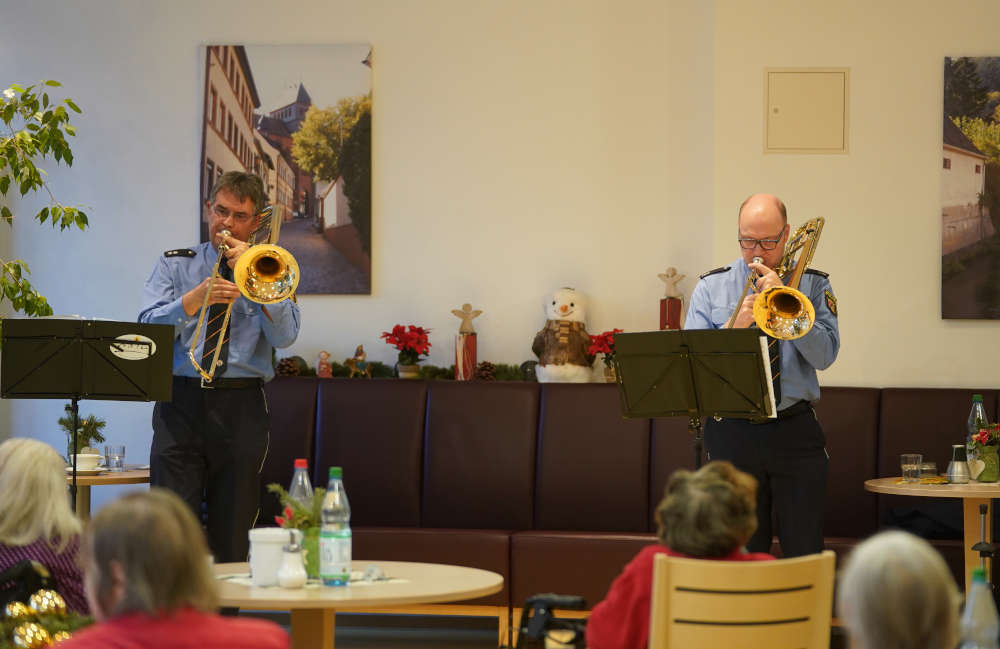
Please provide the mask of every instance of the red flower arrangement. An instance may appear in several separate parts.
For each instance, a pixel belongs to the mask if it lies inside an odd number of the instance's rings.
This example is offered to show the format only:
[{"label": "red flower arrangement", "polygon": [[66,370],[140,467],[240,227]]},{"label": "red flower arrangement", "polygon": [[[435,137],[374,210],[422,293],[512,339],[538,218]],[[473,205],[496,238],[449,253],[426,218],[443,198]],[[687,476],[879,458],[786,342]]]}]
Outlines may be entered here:
[{"label": "red flower arrangement", "polygon": [[380,337],[385,339],[386,343],[395,347],[399,351],[398,360],[399,365],[413,365],[420,362],[420,356],[426,356],[431,346],[428,335],[431,330],[412,325],[407,326],[401,325],[394,325],[392,332],[383,332]]},{"label": "red flower arrangement", "polygon": [[595,355],[598,353],[603,353],[603,361],[606,367],[610,368],[615,354],[614,339],[614,334],[623,332],[622,329],[616,328],[610,331],[605,331],[598,335],[590,335],[591,343],[588,349],[588,354]]},{"label": "red flower arrangement", "polygon": [[977,448],[984,446],[997,446],[1000,442],[1000,423],[990,425],[988,428],[981,428],[977,433],[972,436],[973,446]]}]

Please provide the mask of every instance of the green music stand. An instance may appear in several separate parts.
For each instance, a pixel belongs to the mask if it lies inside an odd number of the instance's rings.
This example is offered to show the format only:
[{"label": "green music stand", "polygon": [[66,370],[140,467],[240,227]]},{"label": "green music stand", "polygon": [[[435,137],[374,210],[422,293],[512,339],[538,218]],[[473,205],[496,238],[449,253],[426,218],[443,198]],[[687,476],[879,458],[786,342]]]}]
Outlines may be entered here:
[{"label": "green music stand", "polygon": [[614,362],[624,417],[640,418],[687,416],[689,430],[694,436],[695,468],[700,467],[703,441],[701,419],[706,416],[753,419],[774,418],[776,413],[766,336],[757,329],[724,329],[720,330],[675,330],[616,334]]}]

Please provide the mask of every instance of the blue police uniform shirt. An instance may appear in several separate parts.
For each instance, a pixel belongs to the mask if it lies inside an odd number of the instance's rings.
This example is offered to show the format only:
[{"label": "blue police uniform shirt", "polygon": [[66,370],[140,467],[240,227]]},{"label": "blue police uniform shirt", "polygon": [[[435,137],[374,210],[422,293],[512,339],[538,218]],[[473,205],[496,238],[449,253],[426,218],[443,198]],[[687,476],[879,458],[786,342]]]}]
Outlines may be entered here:
[{"label": "blue police uniform shirt", "polygon": [[[782,410],[801,400],[816,401],[820,395],[816,371],[828,368],[837,357],[840,343],[835,300],[830,283],[825,275],[807,271],[803,275],[798,289],[810,299],[815,309],[816,317],[814,325],[808,333],[798,339],[779,341],[781,370],[781,399],[777,410]],[[726,269],[703,276],[694,289],[684,325],[684,329],[723,329],[736,308],[750,270],[742,257]]]},{"label": "blue police uniform shirt", "polygon": [[[183,309],[182,296],[200,283],[212,273],[218,258],[218,251],[208,241],[193,248],[194,256],[177,255],[173,256],[161,255],[144,285],[143,305],[138,318],[139,322],[174,325],[175,339],[173,357],[173,375],[195,377],[200,375],[189,360],[188,354],[200,311],[189,317]],[[300,328],[300,313],[298,305],[289,299],[266,306],[270,319],[262,310],[262,305],[241,296],[233,303],[230,321],[230,334],[227,369],[220,378],[261,378],[266,381],[273,378],[272,347],[282,348],[290,346],[296,339]],[[195,358],[201,358],[202,343],[198,345]],[[207,325],[202,325],[201,338]]]}]

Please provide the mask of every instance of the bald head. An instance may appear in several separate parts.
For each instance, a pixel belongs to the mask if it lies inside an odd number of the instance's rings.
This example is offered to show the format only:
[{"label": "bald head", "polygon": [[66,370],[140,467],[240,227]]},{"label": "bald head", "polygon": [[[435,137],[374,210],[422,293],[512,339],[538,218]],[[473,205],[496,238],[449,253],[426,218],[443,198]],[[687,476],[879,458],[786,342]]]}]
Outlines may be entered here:
[{"label": "bald head", "polygon": [[752,211],[756,212],[776,210],[780,214],[782,226],[787,223],[787,215],[786,208],[782,201],[776,196],[769,194],[753,194],[743,201],[740,206],[738,212],[738,216],[741,220],[745,210],[748,212]]},{"label": "bald head", "polygon": [[742,239],[746,238],[776,242],[770,250],[765,250],[761,244],[749,249],[743,247],[740,252],[748,264],[755,257],[761,257],[765,265],[774,269],[782,257],[784,245],[788,230],[786,211],[784,204],[776,196],[768,194],[753,194],[741,204],[738,217],[738,236]]}]

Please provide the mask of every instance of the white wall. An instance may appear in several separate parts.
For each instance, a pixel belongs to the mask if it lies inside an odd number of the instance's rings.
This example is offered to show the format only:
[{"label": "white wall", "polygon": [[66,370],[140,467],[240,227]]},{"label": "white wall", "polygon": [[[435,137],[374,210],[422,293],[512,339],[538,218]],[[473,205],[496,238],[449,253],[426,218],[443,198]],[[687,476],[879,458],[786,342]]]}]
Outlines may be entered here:
[{"label": "white wall", "polygon": [[[480,359],[517,364],[531,357],[530,342],[543,323],[541,298],[547,291],[568,284],[590,294],[589,329],[656,329],[662,284],[655,276],[672,264],[688,274],[684,290],[709,263],[712,189],[712,4],[686,0],[468,2],[463,0],[344,2],[299,1],[294,11],[261,1],[141,3],[124,0],[0,2],[0,85],[56,77],[84,111],[74,147],[77,162],[68,173],[50,167],[53,188],[62,200],[87,205],[93,227],[86,232],[53,233],[22,218],[13,231],[13,252],[31,262],[34,282],[59,312],[131,321],[139,309],[142,283],[161,251],[196,242],[203,62],[200,46],[218,42],[297,43],[371,42],[374,48],[373,203],[373,293],[370,297],[302,296],[303,329],[290,351],[313,362],[322,348],[343,360],[362,342],[372,360],[394,361],[394,352],[377,337],[398,322],[432,327],[432,364],[450,365],[458,323],[449,311],[467,301],[486,312],[476,320]],[[148,456],[150,404],[82,402],[82,411],[108,418],[107,437],[126,444],[128,462]],[[64,442],[55,428],[61,402],[14,400],[0,430],[38,437],[61,448]],[[104,487],[93,492],[98,505],[114,492]],[[309,13],[337,20],[302,20]]]},{"label": "white wall", "polygon": [[[940,267],[941,235],[940,197],[942,76],[944,56],[1000,55],[993,25],[1000,21],[1000,4],[986,0],[971,0],[954,5],[906,0],[819,2],[792,0],[720,0],[716,3],[715,224],[712,255],[719,264],[737,256],[732,238],[736,205],[750,191],[772,191],[785,198],[793,227],[817,215],[828,219],[813,266],[828,271],[839,301],[842,345],[838,361],[820,376],[821,385],[996,387],[998,354],[996,322],[941,320]],[[850,155],[764,155],[762,142],[763,68],[769,66],[850,66]]]}]

